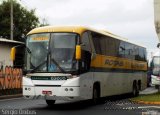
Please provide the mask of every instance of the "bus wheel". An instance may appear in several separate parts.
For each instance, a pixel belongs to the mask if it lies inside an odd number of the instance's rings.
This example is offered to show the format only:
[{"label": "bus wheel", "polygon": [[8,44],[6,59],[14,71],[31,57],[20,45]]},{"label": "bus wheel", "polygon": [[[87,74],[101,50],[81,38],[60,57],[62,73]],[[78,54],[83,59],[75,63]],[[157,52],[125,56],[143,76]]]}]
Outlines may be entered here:
[{"label": "bus wheel", "polygon": [[155,85],[155,89],[158,89],[159,87],[159,85]]},{"label": "bus wheel", "polygon": [[93,99],[92,97],[93,104],[97,104],[99,100],[100,96],[99,95],[99,91],[98,86],[97,88],[94,84],[93,91]]},{"label": "bus wheel", "polygon": [[138,90],[141,91],[142,90],[141,85],[141,80],[139,80],[138,83]]},{"label": "bus wheel", "polygon": [[160,92],[160,85],[155,85],[155,89],[158,89],[158,92]]},{"label": "bus wheel", "polygon": [[46,100],[46,102],[48,105],[49,106],[53,106],[55,104],[55,100]]},{"label": "bus wheel", "polygon": [[138,86],[136,82],[134,82],[133,85],[132,89],[132,93],[133,97],[135,97],[139,95],[139,90]]}]

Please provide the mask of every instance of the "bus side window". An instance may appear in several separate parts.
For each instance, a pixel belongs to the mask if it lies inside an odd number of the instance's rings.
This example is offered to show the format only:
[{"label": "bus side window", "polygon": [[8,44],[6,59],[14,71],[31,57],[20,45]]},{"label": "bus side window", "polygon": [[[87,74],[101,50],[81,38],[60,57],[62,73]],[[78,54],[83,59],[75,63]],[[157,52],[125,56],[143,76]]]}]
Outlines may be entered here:
[{"label": "bus side window", "polygon": [[140,61],[144,61],[145,59],[144,51],[143,48],[139,47],[139,59]]},{"label": "bus side window", "polygon": [[119,56],[121,57],[125,57],[125,42],[121,41],[119,45]]},{"label": "bus side window", "polygon": [[87,32],[84,32],[82,35],[82,49],[87,51],[91,52],[91,48],[89,40],[89,36]]},{"label": "bus side window", "polygon": [[144,59],[144,61],[147,61],[147,54],[146,49],[143,49]]},{"label": "bus side window", "polygon": [[91,55],[91,47],[90,43],[89,36],[88,32],[84,32],[82,35],[82,71],[88,71],[90,69]]},{"label": "bus side window", "polygon": [[100,42],[101,36],[100,34],[93,32],[91,33],[93,42],[95,48],[96,54],[102,54]]},{"label": "bus side window", "polygon": [[135,60],[139,60],[139,47],[137,46],[134,47],[134,53],[135,51],[134,56],[135,54]]},{"label": "bus side window", "polygon": [[135,59],[134,54],[133,45],[129,43],[125,43],[125,57],[131,59]]}]

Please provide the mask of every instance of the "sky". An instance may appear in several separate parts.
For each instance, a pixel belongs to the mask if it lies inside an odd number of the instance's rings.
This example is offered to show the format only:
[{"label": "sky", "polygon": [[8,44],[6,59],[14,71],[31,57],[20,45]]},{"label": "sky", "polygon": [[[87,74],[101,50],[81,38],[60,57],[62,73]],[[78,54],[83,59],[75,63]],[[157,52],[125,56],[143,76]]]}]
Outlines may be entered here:
[{"label": "sky", "polygon": [[151,52],[153,52],[158,51],[156,47],[158,42],[158,38],[155,31],[154,22],[154,15],[153,0],[20,0],[20,2],[25,8],[30,9],[34,9],[36,10],[36,14],[41,20],[45,19],[45,22],[49,23],[49,24],[54,26],[63,25],[80,25],[94,28],[95,29],[106,30],[127,39],[132,42],[136,43],[141,44],[147,48],[148,55],[148,59],[150,59],[151,55],[150,56]]}]

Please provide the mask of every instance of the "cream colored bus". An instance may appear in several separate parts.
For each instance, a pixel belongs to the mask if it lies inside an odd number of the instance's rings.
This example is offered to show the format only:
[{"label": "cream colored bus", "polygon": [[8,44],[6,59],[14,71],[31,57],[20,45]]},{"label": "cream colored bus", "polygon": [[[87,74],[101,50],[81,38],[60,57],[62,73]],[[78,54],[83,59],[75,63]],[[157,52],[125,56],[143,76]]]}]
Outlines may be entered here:
[{"label": "cream colored bus", "polygon": [[[37,99],[41,98],[46,100],[47,104],[50,105],[54,104],[56,100],[69,100],[69,101],[93,99],[94,102],[96,102],[98,98],[103,97],[122,94],[127,93],[133,93],[134,96],[138,95],[139,90],[146,88],[147,75],[146,74],[147,69],[146,52],[146,48],[132,43],[127,40],[115,35],[105,31],[99,31],[92,29],[84,27],[79,26],[55,27],[50,26],[48,27],[42,27],[34,29],[29,32],[27,36],[26,43],[26,56],[25,69],[27,72],[23,79],[23,94],[25,98],[32,99]],[[15,49],[15,48],[13,48],[12,55]]]}]

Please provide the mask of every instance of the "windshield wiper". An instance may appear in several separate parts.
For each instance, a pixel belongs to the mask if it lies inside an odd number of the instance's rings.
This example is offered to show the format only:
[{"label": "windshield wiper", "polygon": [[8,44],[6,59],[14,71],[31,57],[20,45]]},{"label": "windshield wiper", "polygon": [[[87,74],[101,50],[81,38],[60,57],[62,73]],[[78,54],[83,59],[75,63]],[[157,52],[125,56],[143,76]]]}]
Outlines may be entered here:
[{"label": "windshield wiper", "polygon": [[[37,66],[36,68],[31,61],[31,56],[30,57],[30,64],[35,68],[29,72],[33,73],[34,72],[40,67],[46,63],[46,61],[45,61]],[[27,47],[26,48],[27,52],[31,55],[32,55],[32,54],[31,50]]]},{"label": "windshield wiper", "polygon": [[[32,70],[29,72],[33,73],[34,72],[47,62],[48,61],[45,61],[43,62],[36,67]],[[59,69],[61,72],[66,73],[59,65],[54,59],[51,59],[54,63]]]},{"label": "windshield wiper", "polygon": [[[32,73],[36,71],[38,69],[43,65],[48,62],[48,57],[47,60],[46,60],[40,64],[32,70],[30,72]],[[58,67],[61,72],[66,73],[63,69],[64,68],[60,67],[60,66],[52,57],[51,61]],[[48,56],[47,57],[51,54],[48,52]],[[31,62],[30,63],[33,65]],[[47,65],[47,67],[48,67],[48,66]],[[47,70],[48,70],[48,69],[47,68]]]},{"label": "windshield wiper", "polygon": [[58,67],[61,72],[66,73],[62,67],[52,58],[51,57],[51,61]]},{"label": "windshield wiper", "polygon": [[30,63],[35,69],[35,67],[31,61],[31,57],[32,53],[30,49],[26,46],[26,49],[27,51],[30,55]]},{"label": "windshield wiper", "polygon": [[30,49],[26,46],[27,52],[31,54],[32,53]]},{"label": "windshield wiper", "polygon": [[40,64],[29,72],[33,73],[34,72],[47,62],[46,60]]},{"label": "windshield wiper", "polygon": [[[60,65],[56,62],[54,58],[51,58],[51,51],[49,50],[47,58],[48,57],[49,57],[52,62],[58,67],[61,72],[66,73]],[[49,59],[47,59],[47,60],[48,60]]]}]

